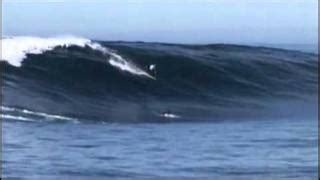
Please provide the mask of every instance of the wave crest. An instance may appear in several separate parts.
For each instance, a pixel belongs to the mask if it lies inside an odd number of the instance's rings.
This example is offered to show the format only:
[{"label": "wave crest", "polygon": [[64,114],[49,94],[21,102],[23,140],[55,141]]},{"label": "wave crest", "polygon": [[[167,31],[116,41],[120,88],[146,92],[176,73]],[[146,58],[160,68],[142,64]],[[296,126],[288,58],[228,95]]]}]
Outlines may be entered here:
[{"label": "wave crest", "polygon": [[20,67],[24,59],[27,58],[27,54],[41,54],[47,51],[53,50],[56,47],[60,46],[67,47],[74,46],[85,47],[87,46],[94,50],[96,50],[108,55],[110,59],[107,61],[111,65],[123,71],[126,71],[132,74],[136,75],[145,76],[154,79],[154,77],[131,62],[125,59],[111,50],[107,48],[100,45],[100,44],[84,38],[72,36],[64,36],[49,38],[45,38],[25,36],[18,36],[14,37],[5,38],[1,39],[3,53],[2,54],[1,61],[7,61],[11,65],[16,67]]},{"label": "wave crest", "polygon": [[[97,120],[115,122],[135,122],[144,121],[148,122],[187,121],[201,121],[221,119],[236,119],[284,117],[310,117],[314,118],[317,114],[318,78],[318,57],[314,54],[270,48],[215,44],[211,45],[186,45],[136,42],[112,42],[94,41],[83,39],[64,39],[60,41],[51,39],[31,38],[34,43],[25,43],[22,38],[15,37],[5,41],[12,43],[16,41],[16,48],[11,46],[13,52],[23,54],[24,59],[20,67],[12,66],[14,56],[6,62],[0,62],[1,66],[5,66],[3,76],[3,103],[6,119],[21,119],[25,118],[46,119],[60,119],[72,117],[81,120]],[[148,71],[157,77],[156,81],[150,81]],[[11,110],[7,107],[14,107],[19,110]],[[35,55],[28,55],[28,53],[39,53]]]}]

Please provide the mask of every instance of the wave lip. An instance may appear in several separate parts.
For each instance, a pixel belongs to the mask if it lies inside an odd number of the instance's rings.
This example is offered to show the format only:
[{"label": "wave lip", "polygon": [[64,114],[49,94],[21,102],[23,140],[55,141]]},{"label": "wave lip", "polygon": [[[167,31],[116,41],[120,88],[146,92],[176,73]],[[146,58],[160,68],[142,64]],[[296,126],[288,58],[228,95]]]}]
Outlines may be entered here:
[{"label": "wave lip", "polygon": [[123,71],[126,71],[135,75],[144,76],[152,79],[156,79],[154,77],[131,62],[125,59],[108,48],[104,47],[99,44],[88,39],[72,36],[64,36],[49,38],[45,38],[25,36],[17,36],[15,37],[5,38],[1,39],[2,47],[2,54],[1,61],[6,61],[13,66],[19,67],[22,65],[22,61],[27,57],[27,54],[41,54],[47,51],[53,50],[56,46],[62,46],[66,47],[75,46],[83,47],[87,46],[94,50],[100,51],[104,54],[109,55],[109,64]]},{"label": "wave lip", "polygon": [[86,45],[90,45],[91,41],[87,39],[70,36],[59,37],[53,38],[27,37],[29,36],[16,36],[18,37],[5,38],[1,39],[3,53],[2,54],[1,60],[5,60],[12,65],[17,67],[21,66],[23,59],[25,59],[27,54],[40,54],[46,51],[52,50],[54,47],[59,46],[69,46],[74,45],[78,46],[83,47]]}]

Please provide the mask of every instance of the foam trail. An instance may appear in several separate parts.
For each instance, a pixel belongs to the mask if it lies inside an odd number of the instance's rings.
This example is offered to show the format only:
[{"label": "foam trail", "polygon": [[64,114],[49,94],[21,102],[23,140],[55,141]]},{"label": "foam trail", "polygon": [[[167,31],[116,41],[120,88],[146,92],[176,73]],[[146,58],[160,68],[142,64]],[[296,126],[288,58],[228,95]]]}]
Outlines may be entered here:
[{"label": "foam trail", "polygon": [[23,121],[34,122],[35,120],[28,118],[20,116],[16,116],[4,114],[1,114],[1,117],[4,119],[9,119]]},{"label": "foam trail", "polygon": [[127,71],[133,74],[145,76],[155,80],[155,77],[152,76],[146,72],[142,70],[133,64],[123,59],[121,56],[114,53],[109,54],[112,55],[110,59],[109,58],[109,63],[113,66],[119,68],[120,70]]},{"label": "foam trail", "polygon": [[24,109],[19,109],[10,107],[2,106],[1,105],[1,109],[2,111],[13,112],[17,112],[29,115],[32,115],[48,119],[61,120],[68,120],[75,121],[78,119],[63,116],[59,115],[50,114],[39,112],[35,112],[30,110]]},{"label": "foam trail", "polygon": [[15,111],[15,108],[8,107],[2,106],[1,105],[1,110],[4,111],[12,111],[10,112]]},{"label": "foam trail", "polygon": [[88,46],[93,49],[101,52],[110,56],[108,63],[113,66],[123,71],[126,71],[132,74],[136,75],[145,76],[152,79],[156,79],[155,78],[135,65],[129,61],[125,60],[124,58],[99,44],[92,41],[88,39],[71,36],[64,36],[52,38],[29,37],[27,36],[16,36],[18,37],[1,38],[2,48],[2,54],[1,61],[6,61],[10,64],[14,66],[19,67],[22,65],[22,61],[27,57],[27,54],[42,54],[43,52],[52,50],[58,46],[65,46],[67,47],[72,46],[76,46],[83,47]]},{"label": "foam trail", "polygon": [[162,117],[167,118],[182,118],[180,116],[175,114],[169,113],[164,113],[159,115]]},{"label": "foam trail", "polygon": [[26,114],[34,115],[39,116],[50,119],[66,120],[76,120],[76,119],[68,117],[58,115],[46,114],[48,113],[34,112],[29,110],[23,109],[22,112]]}]

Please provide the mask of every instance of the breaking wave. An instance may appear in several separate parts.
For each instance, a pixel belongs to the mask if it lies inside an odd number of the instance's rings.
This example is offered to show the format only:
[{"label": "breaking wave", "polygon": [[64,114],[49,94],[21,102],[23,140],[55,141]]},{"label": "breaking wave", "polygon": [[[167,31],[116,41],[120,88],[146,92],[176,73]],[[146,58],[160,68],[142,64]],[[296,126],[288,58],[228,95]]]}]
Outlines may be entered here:
[{"label": "breaking wave", "polygon": [[51,38],[27,37],[18,37],[6,38],[2,39],[3,51],[1,60],[6,61],[10,64],[14,66],[20,67],[22,62],[27,56],[27,54],[41,54],[47,51],[53,50],[55,47],[59,46],[67,48],[71,46],[76,46],[84,48],[86,46],[105,54],[109,55],[109,58],[108,62],[112,65],[122,70],[127,71],[133,74],[146,76],[148,77],[152,77],[147,73],[135,66],[131,62],[127,61],[120,56],[105,47],[102,47],[100,44],[92,42],[91,40],[77,37],[69,36],[65,36],[61,37]]},{"label": "breaking wave", "polygon": [[256,119],[277,117],[290,118],[294,117],[317,116],[318,82],[318,58],[316,54],[270,48],[220,44],[206,45],[191,45],[133,42],[105,42],[70,36],[50,38],[28,37],[11,37],[2,39],[3,52],[0,64],[3,78],[3,87],[2,118],[7,119],[34,120],[78,120],[118,122],[155,122],[200,121],[214,121],[224,119]]}]

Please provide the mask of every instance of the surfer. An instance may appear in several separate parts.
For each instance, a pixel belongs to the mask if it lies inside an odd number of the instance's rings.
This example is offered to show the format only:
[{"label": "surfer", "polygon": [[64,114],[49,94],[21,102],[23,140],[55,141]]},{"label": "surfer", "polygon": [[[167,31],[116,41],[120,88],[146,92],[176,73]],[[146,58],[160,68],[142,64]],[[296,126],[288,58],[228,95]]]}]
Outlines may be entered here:
[{"label": "surfer", "polygon": [[148,68],[149,70],[152,74],[152,76],[156,77],[156,65],[155,64],[151,64],[151,66],[150,64]]}]

